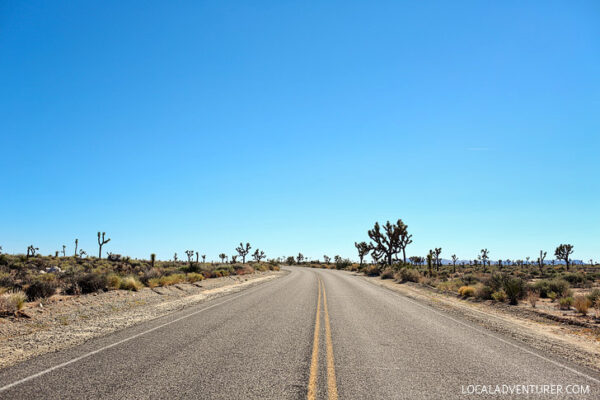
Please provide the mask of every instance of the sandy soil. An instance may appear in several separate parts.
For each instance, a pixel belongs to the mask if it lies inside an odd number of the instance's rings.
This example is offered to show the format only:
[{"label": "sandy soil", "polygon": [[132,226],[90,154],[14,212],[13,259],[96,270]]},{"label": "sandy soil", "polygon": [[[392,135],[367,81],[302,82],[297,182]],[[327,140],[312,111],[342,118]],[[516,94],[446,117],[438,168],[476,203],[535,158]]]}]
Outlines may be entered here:
[{"label": "sandy soil", "polygon": [[24,313],[31,318],[0,318],[0,368],[5,368],[35,356],[80,344],[92,338],[104,335],[129,326],[165,315],[191,305],[197,304],[212,298],[239,291],[259,283],[274,279],[287,273],[284,271],[268,271],[245,275],[209,279],[193,284],[179,284],[167,287],[151,289],[145,288],[138,292],[118,290],[78,296],[53,296],[41,304],[37,302],[27,303]]},{"label": "sandy soil", "polygon": [[373,283],[398,292],[408,297],[449,313],[478,324],[486,328],[527,344],[532,347],[550,354],[554,354],[580,365],[600,371],[600,324],[586,323],[579,325],[575,325],[570,321],[562,318],[558,321],[550,319],[546,314],[551,315],[556,312],[549,313],[551,306],[543,303],[540,310],[534,310],[530,305],[525,303],[519,306],[511,306],[504,304],[493,304],[489,302],[477,302],[467,301],[422,285],[411,283],[400,284],[391,280],[383,280],[379,277],[362,277]]}]

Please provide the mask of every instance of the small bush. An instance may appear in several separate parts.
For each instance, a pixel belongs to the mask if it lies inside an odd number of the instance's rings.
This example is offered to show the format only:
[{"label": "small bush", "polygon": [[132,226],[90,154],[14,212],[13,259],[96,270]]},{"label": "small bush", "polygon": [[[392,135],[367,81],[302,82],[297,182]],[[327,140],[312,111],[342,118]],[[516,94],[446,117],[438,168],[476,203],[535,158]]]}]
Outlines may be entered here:
[{"label": "small bush", "polygon": [[418,270],[415,269],[403,268],[396,274],[395,273],[395,278],[400,282],[413,282],[418,283],[420,282],[422,277]]},{"label": "small bush", "polygon": [[525,294],[525,285],[524,281],[520,278],[514,278],[514,277],[507,280],[504,285],[504,290],[509,300],[509,304],[514,305],[518,304],[518,300],[522,298]]},{"label": "small bush", "polygon": [[497,291],[492,294],[492,298],[494,301],[501,302],[505,302],[507,297],[506,293],[502,289],[498,291]]},{"label": "small bush", "polygon": [[[238,275],[243,275],[250,274],[254,273],[254,269],[250,266],[242,266],[244,267],[236,268],[235,270],[235,274]],[[265,265],[264,266],[266,271],[268,267]]]},{"label": "small bush", "polygon": [[590,302],[592,305],[597,303],[600,298],[600,289],[594,289],[586,296],[590,301]]},{"label": "small bush", "polygon": [[377,276],[380,274],[380,270],[378,266],[376,265],[368,265],[364,267],[363,272],[368,276]]},{"label": "small bush", "polygon": [[27,299],[27,297],[25,293],[19,290],[13,290],[0,295],[0,315],[14,315],[18,311],[22,309]]},{"label": "small bush", "polygon": [[552,302],[554,302],[558,296],[556,293],[551,291],[552,292],[548,292],[547,295],[548,298],[551,299]]},{"label": "small bush", "polygon": [[559,299],[559,305],[560,309],[565,310],[566,310],[570,309],[574,302],[574,301],[573,297],[569,297],[563,297]]},{"label": "small bush", "polygon": [[583,315],[587,315],[589,307],[590,307],[592,303],[591,302],[587,297],[583,296],[575,296],[573,304],[576,310]]},{"label": "small bush", "polygon": [[146,283],[146,285],[150,288],[154,288],[160,286],[160,278],[150,278]]},{"label": "small bush", "polygon": [[491,300],[494,292],[491,287],[486,285],[481,284],[476,286],[475,297],[481,300]]},{"label": "small bush", "polygon": [[29,300],[33,300],[41,298],[46,298],[52,296],[56,291],[57,286],[54,282],[50,281],[37,280],[30,284],[27,288],[25,292]]},{"label": "small bush", "polygon": [[463,286],[458,289],[459,296],[460,295],[465,298],[474,296],[475,292],[475,287],[469,286]]},{"label": "small bush", "polygon": [[107,287],[112,290],[117,290],[121,288],[122,280],[122,278],[116,274],[112,273],[114,274],[109,274],[107,277]]},{"label": "small bush", "polygon": [[186,277],[188,282],[193,283],[200,281],[201,281],[204,279],[204,275],[203,275],[199,273],[188,273]]},{"label": "small bush", "polygon": [[563,274],[563,279],[573,286],[579,286],[585,284],[587,277],[582,273],[567,273]]},{"label": "small bush", "polygon": [[140,290],[143,286],[142,284],[136,277],[132,276],[128,276],[124,278],[123,278],[121,282],[120,289],[125,290],[136,291]]},{"label": "small bush", "polygon": [[187,281],[186,280],[186,278],[185,274],[177,273],[178,274],[173,274],[165,276],[158,278],[158,285],[161,286],[168,286],[173,285]]},{"label": "small bush", "polygon": [[270,268],[273,271],[280,271],[280,267],[277,265],[271,265]]},{"label": "small bush", "polygon": [[93,293],[98,291],[107,289],[107,277],[104,275],[93,273],[86,273],[75,277],[74,282],[77,286],[81,294]]},{"label": "small bush", "polygon": [[570,284],[565,279],[555,278],[550,280],[540,280],[535,283],[533,287],[539,294],[541,298],[549,298],[548,293],[553,292],[559,297],[567,297],[570,288]]},{"label": "small bush", "polygon": [[388,267],[389,268],[384,269],[382,273],[381,274],[381,279],[393,279],[394,277],[394,271],[392,268]]},{"label": "small bush", "polygon": [[532,290],[528,292],[527,299],[530,304],[533,308],[535,308],[538,300],[539,300],[539,295],[536,291]]}]

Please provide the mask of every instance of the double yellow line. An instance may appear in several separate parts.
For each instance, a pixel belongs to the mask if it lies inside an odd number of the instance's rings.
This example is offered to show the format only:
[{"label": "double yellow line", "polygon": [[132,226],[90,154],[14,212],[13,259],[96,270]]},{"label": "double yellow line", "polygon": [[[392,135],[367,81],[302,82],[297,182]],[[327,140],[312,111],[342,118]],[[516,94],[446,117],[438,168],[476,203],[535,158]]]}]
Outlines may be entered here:
[{"label": "double yellow line", "polygon": [[313,347],[310,370],[308,393],[308,400],[316,400],[317,390],[317,382],[319,358],[319,345],[320,323],[321,300],[323,297],[324,311],[324,316],[326,340],[327,362],[327,391],[329,400],[338,400],[334,361],[333,346],[331,335],[330,321],[327,304],[327,298],[325,288],[320,278],[318,278],[318,284],[319,288],[315,327],[313,343]]}]

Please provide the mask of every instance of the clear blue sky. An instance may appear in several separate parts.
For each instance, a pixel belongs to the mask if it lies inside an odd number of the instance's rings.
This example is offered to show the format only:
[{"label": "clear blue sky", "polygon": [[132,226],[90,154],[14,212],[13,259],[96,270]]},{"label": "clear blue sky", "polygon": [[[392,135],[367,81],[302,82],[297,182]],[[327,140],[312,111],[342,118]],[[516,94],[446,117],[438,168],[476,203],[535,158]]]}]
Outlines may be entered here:
[{"label": "clear blue sky", "polygon": [[324,254],[355,257],[354,241],[367,239],[366,231],[377,221],[403,219],[415,237],[408,255],[423,255],[432,247],[443,247],[442,257],[474,258],[486,246],[492,259],[535,257],[541,248],[552,254],[558,243],[574,243],[576,259],[600,258],[600,3],[593,1],[408,2],[174,1],[4,1],[0,3],[0,244],[7,252],[23,252],[32,242],[48,255],[78,237],[83,248],[94,254],[97,230],[104,230],[112,240],[105,250],[143,258],[153,251],[162,259],[192,248],[215,260],[221,251],[232,255],[237,242],[249,241],[274,257],[302,252],[313,259]]}]

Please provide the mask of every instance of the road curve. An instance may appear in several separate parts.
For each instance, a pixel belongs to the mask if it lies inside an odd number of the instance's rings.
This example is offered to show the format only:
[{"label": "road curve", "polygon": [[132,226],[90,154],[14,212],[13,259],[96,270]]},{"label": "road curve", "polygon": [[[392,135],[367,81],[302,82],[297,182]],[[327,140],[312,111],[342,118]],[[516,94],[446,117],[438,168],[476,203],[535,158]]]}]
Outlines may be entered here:
[{"label": "road curve", "polygon": [[[564,393],[529,396],[513,394],[490,396],[494,398],[600,398],[600,376],[467,322],[450,316],[345,272],[292,267],[285,267],[291,272],[282,278],[90,341],[81,346],[39,357],[0,371],[0,399],[70,399],[93,398],[137,399],[191,398],[202,399],[441,399],[486,398],[468,391],[489,389],[514,390],[560,390]],[[566,390],[575,391],[587,388],[588,394],[566,394]]]}]

